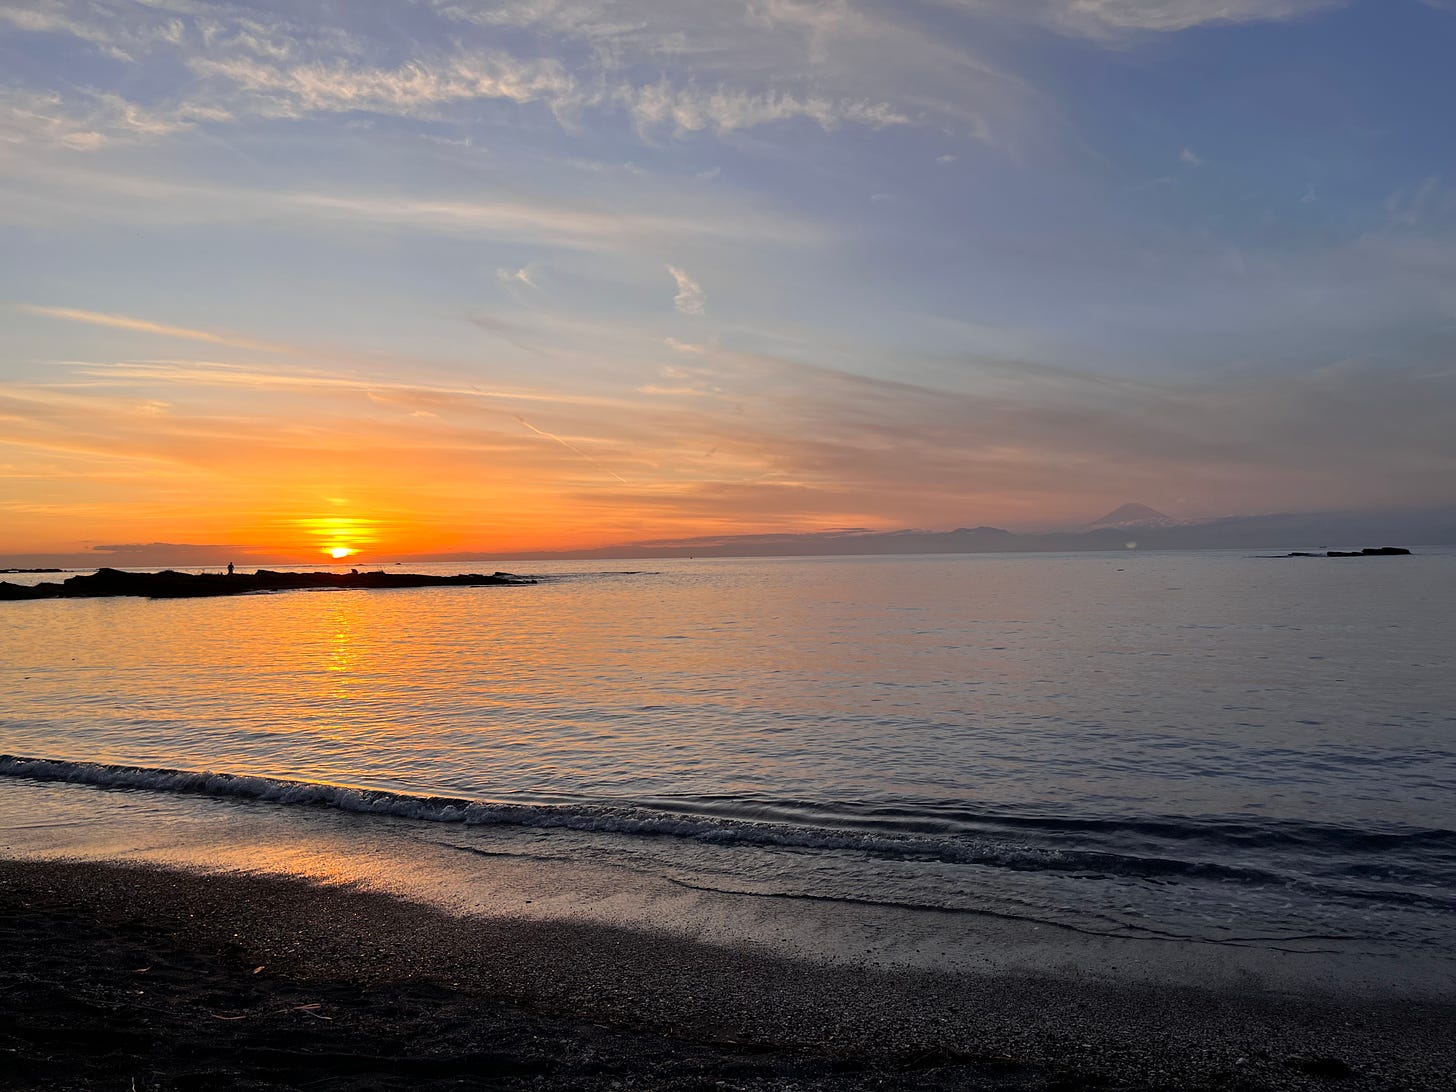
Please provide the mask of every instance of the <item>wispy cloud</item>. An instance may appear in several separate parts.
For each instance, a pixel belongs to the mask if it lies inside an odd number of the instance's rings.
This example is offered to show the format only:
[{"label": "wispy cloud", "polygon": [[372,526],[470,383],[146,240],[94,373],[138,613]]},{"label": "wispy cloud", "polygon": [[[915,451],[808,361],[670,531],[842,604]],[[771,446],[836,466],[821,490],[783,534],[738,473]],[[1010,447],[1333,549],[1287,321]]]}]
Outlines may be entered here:
[{"label": "wispy cloud", "polygon": [[[1209,24],[1289,20],[1342,5],[1346,0],[938,0],[908,9],[879,0],[822,4],[793,0],[683,0],[668,13],[648,0],[525,0],[482,6],[447,0],[425,3],[410,13],[412,37],[369,35],[357,24],[302,21],[240,5],[196,6],[182,3],[117,6],[56,0],[18,0],[0,10],[0,21],[19,32],[67,34],[120,58],[141,62],[163,57],[193,78],[173,83],[163,104],[112,99],[70,104],[64,113],[15,103],[9,129],[77,147],[93,147],[117,137],[154,138],[208,122],[358,112],[417,119],[448,118],[452,109],[492,102],[542,106],[571,126],[586,112],[621,111],[641,133],[730,133],[791,121],[806,121],[825,129],[913,125],[957,129],[983,140],[1012,143],[1025,114],[1046,109],[1036,90],[971,45],[935,32],[934,8],[945,6],[977,21],[1031,21],[1059,32],[1104,40],[1133,33],[1180,31]],[[502,46],[502,29],[514,32],[511,51]]]},{"label": "wispy cloud", "polygon": [[73,93],[69,98],[53,91],[34,91],[13,88],[0,90],[0,144],[30,144],[88,151],[115,144],[152,141],[190,129],[201,123],[227,121],[232,115],[221,107],[193,104],[161,109],[148,109],[112,93],[91,92]]},{"label": "wispy cloud", "polygon": [[507,100],[519,104],[543,101],[560,110],[580,101],[575,80],[553,59],[521,59],[499,53],[474,52],[430,61],[420,59],[393,68],[363,67],[342,59],[327,63],[271,64],[249,57],[226,58],[195,57],[190,67],[205,80],[225,82],[249,97],[254,109],[267,116],[293,117],[312,112],[364,111],[405,116],[431,116],[441,105],[482,100]]},{"label": "wispy cloud", "polygon": [[[688,194],[645,184],[614,203],[581,197],[524,196],[512,191],[494,199],[478,187],[469,197],[446,192],[434,196],[418,186],[411,192],[368,192],[340,186],[327,190],[250,188],[174,177],[160,178],[115,171],[78,170],[51,164],[17,164],[10,178],[11,191],[29,195],[48,212],[73,200],[92,219],[168,224],[229,223],[254,221],[289,222],[313,231],[332,223],[405,226],[423,232],[523,241],[542,246],[595,250],[687,239],[733,240],[797,246],[822,240],[822,228],[736,196],[705,191]],[[0,204],[0,221],[35,223],[39,215],[14,200]]]},{"label": "wispy cloud", "polygon": [[1391,226],[1401,229],[1411,229],[1432,221],[1440,221],[1456,214],[1456,192],[1443,186],[1438,178],[1430,175],[1413,185],[1401,187],[1386,198],[1385,207]]},{"label": "wispy cloud", "polygon": [[121,19],[103,4],[88,4],[63,0],[8,0],[0,9],[0,23],[22,32],[69,35],[92,45],[107,57],[125,61],[135,60],[137,54],[161,43],[178,44],[184,32],[184,24],[162,5],[136,8]]},{"label": "wispy cloud", "polygon": [[445,105],[502,99],[517,104],[541,103],[560,116],[571,116],[586,108],[621,107],[641,131],[667,128],[680,133],[708,130],[725,133],[788,120],[806,119],[827,130],[852,123],[878,127],[908,123],[910,118],[887,103],[778,88],[755,90],[721,84],[710,88],[672,82],[665,76],[653,83],[635,84],[625,80],[579,80],[554,58],[517,58],[505,54],[474,52],[433,59],[418,59],[394,68],[361,67],[345,61],[284,66],[249,58],[193,58],[191,68],[206,81],[225,81],[247,97],[254,111],[270,117],[294,117],[317,112],[361,111],[410,117],[436,117]]},{"label": "wispy cloud", "polygon": [[639,130],[651,130],[665,125],[680,133],[709,129],[724,133],[787,120],[808,119],[827,131],[848,124],[861,124],[875,128],[908,124],[911,118],[886,103],[801,94],[784,90],[753,92],[721,88],[706,91],[693,87],[673,87],[664,80],[652,85],[622,89],[616,96],[625,103]]},{"label": "wispy cloud", "polygon": [[1034,20],[1062,32],[1101,38],[1129,32],[1177,32],[1207,25],[1289,21],[1347,5],[1350,0],[945,0],[964,9],[975,9],[984,13],[989,9],[1004,17]]},{"label": "wispy cloud", "polygon": [[594,208],[590,205],[517,200],[462,200],[403,197],[353,196],[330,193],[289,193],[261,198],[358,219],[405,224],[440,230],[465,231],[502,238],[515,238],[566,246],[592,246],[646,237],[666,239],[684,236],[712,237],[731,236],[737,231],[768,232],[770,223],[778,222],[790,237],[805,238],[805,228],[780,219],[745,210],[745,221],[736,225],[724,219],[658,211]]},{"label": "wispy cloud", "polygon": [[198,389],[246,388],[258,392],[296,393],[301,390],[354,392],[384,403],[438,408],[448,401],[456,407],[488,408],[493,401],[605,407],[620,406],[620,402],[605,398],[548,391],[526,387],[489,387],[401,381],[363,374],[321,369],[268,369],[221,361],[173,360],[147,360],[139,361],[96,362],[74,361],[67,364],[82,381],[65,386],[141,387],[149,382],[188,385]]},{"label": "wispy cloud", "polygon": [[[588,112],[623,114],[643,134],[731,133],[796,120],[822,127],[914,125],[953,126],[985,139],[992,133],[988,118],[1014,112],[1027,101],[1026,87],[981,56],[927,32],[913,19],[877,3],[820,5],[790,0],[753,0],[744,4],[686,0],[668,12],[646,0],[505,3],[485,8],[449,1],[416,7],[408,16],[414,35],[360,36],[359,26],[299,22],[233,5],[134,7],[20,1],[2,17],[18,31],[71,35],[136,62],[166,60],[158,69],[191,73],[166,90],[171,106],[157,117],[180,127],[202,120],[291,119],[310,115],[359,112],[416,119],[449,118],[452,109],[490,102],[543,106],[571,127]],[[508,52],[500,30],[514,31]]]},{"label": "wispy cloud", "polygon": [[532,433],[557,443],[577,457],[597,468],[621,484],[626,485],[627,481],[618,474],[603,465],[576,445],[566,439],[538,427],[532,424],[519,414],[513,414],[515,420]]},{"label": "wispy cloud", "polygon": [[539,285],[532,272],[527,266],[514,269],[498,268],[496,274],[498,280],[507,285],[521,285],[533,289],[539,289]]},{"label": "wispy cloud", "polygon": [[674,306],[682,314],[694,316],[703,316],[706,310],[706,299],[702,288],[691,276],[677,267],[670,264],[665,267],[676,283],[677,290],[674,299]]},{"label": "wispy cloud", "polygon": [[291,351],[289,347],[242,337],[156,322],[129,316],[101,313],[71,308],[21,304],[20,309],[26,313],[92,325],[104,326],[128,331],[203,342],[237,348],[276,353]]},{"label": "wispy cloud", "polygon": [[[65,386],[14,385],[0,406],[9,461],[76,459],[74,479],[84,480],[88,465],[171,464],[189,476],[227,474],[240,447],[248,451],[247,490],[291,497],[301,474],[318,496],[377,489],[427,523],[431,512],[450,512],[463,525],[494,520],[496,499],[482,495],[483,484],[511,489],[511,517],[547,510],[557,540],[592,541],[749,527],[800,531],[829,526],[946,526],[948,521],[1009,522],[1082,512],[1094,497],[1193,495],[1205,511],[1419,503],[1450,494],[1456,468],[1455,374],[1344,364],[1281,377],[1219,376],[1181,381],[1136,379],[1013,362],[961,361],[959,388],[888,381],[756,354],[709,349],[681,356],[662,382],[606,399],[538,387],[509,390],[377,379],[363,375],[183,361],[72,365]],[[143,474],[126,494],[134,501],[150,488]],[[166,413],[147,408],[159,389],[167,393]],[[24,496],[40,504],[43,480]],[[506,462],[510,475],[486,472]]]}]

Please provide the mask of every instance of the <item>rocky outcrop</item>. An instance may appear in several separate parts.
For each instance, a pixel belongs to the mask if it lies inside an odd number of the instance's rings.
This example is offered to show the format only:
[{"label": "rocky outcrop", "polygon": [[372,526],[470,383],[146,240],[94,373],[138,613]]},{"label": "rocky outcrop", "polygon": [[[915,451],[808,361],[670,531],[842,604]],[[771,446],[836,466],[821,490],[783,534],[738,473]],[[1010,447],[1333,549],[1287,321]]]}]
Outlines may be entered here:
[{"label": "rocky outcrop", "polygon": [[1388,547],[1366,548],[1356,551],[1344,551],[1330,550],[1322,553],[1304,552],[1294,552],[1284,555],[1278,555],[1285,557],[1355,557],[1411,555],[1411,550],[1404,548]]},{"label": "rocky outcrop", "polygon": [[379,571],[369,572],[280,572],[261,569],[252,574],[186,573],[169,570],[153,573],[101,568],[94,573],[74,576],[61,583],[40,583],[29,586],[0,581],[0,601],[63,598],[130,597],[165,598],[196,598],[279,591],[328,588],[343,589],[385,589],[448,586],[484,586],[532,584],[536,581],[504,573],[442,576]]},{"label": "rocky outcrop", "polygon": [[1326,556],[1331,557],[1387,556],[1410,555],[1410,549],[1391,547],[1381,547],[1379,548],[1367,548],[1357,551],[1327,551]]}]

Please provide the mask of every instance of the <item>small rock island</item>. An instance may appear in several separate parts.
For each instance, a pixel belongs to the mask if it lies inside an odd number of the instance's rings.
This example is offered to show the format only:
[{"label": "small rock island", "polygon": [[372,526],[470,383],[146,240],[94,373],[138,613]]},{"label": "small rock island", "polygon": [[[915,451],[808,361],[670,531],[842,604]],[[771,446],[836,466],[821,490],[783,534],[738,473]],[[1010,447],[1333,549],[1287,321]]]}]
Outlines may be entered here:
[{"label": "small rock island", "polygon": [[165,598],[193,598],[308,589],[364,589],[371,590],[446,586],[532,585],[537,581],[503,572],[444,576],[379,571],[369,572],[282,572],[260,569],[252,574],[186,573],[170,570],[158,572],[134,572],[102,567],[93,574],[76,575],[60,583],[48,582],[26,585],[0,581],[0,601],[70,598],[128,597]]},{"label": "small rock island", "polygon": [[1360,557],[1383,556],[1402,556],[1411,555],[1411,549],[1386,546],[1382,547],[1348,551],[1329,550],[1322,553],[1306,552],[1295,552],[1276,556],[1289,557]]}]

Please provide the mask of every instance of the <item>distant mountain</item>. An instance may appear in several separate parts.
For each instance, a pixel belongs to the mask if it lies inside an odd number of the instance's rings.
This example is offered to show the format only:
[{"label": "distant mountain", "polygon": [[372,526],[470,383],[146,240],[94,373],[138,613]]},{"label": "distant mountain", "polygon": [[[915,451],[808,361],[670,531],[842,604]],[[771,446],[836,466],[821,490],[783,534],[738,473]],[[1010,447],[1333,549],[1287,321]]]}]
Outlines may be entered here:
[{"label": "distant mountain", "polygon": [[[552,552],[418,554],[390,560],[458,562],[568,559],[736,557],[897,554],[948,554],[1195,549],[1279,549],[1319,551],[1389,546],[1456,546],[1456,508],[1398,512],[1325,512],[1226,517],[1197,521],[1177,521],[1143,505],[1129,504],[1112,511],[1095,525],[1077,530],[1018,533],[987,526],[963,527],[948,531],[908,530],[876,532],[854,527],[814,533],[720,536],[621,543],[592,549]],[[90,569],[103,565],[152,566],[162,564],[202,566],[236,558],[239,563],[258,564],[263,555],[243,546],[196,546],[156,544],[167,556],[146,555],[152,547],[119,546],[66,555],[0,555],[0,568],[44,566]]]},{"label": "distant mountain", "polygon": [[1100,518],[1086,525],[1086,529],[1160,527],[1175,526],[1180,522],[1146,505],[1132,502],[1122,505]]},{"label": "distant mountain", "polygon": [[820,555],[1015,553],[1019,552],[1199,549],[1342,549],[1370,547],[1456,545],[1456,509],[1414,512],[1334,512],[1237,516],[1198,521],[1177,521],[1143,505],[1124,505],[1105,518],[1132,514],[1136,520],[1066,531],[1019,533],[984,526],[942,531],[910,530],[875,532],[857,528],[815,533],[726,536],[625,543],[594,549],[552,553],[423,555],[406,560],[566,559],[801,556]]}]

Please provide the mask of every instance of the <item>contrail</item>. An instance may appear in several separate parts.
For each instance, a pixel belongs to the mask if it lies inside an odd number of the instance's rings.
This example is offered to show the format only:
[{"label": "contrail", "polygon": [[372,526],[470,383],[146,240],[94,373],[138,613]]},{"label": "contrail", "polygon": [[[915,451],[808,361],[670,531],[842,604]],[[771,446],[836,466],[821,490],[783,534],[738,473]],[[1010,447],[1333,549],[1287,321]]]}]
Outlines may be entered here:
[{"label": "contrail", "polygon": [[529,430],[536,434],[554,441],[603,472],[609,475],[623,485],[631,485],[625,479],[567,441],[560,437],[534,426],[519,414],[511,414],[517,421]]}]

